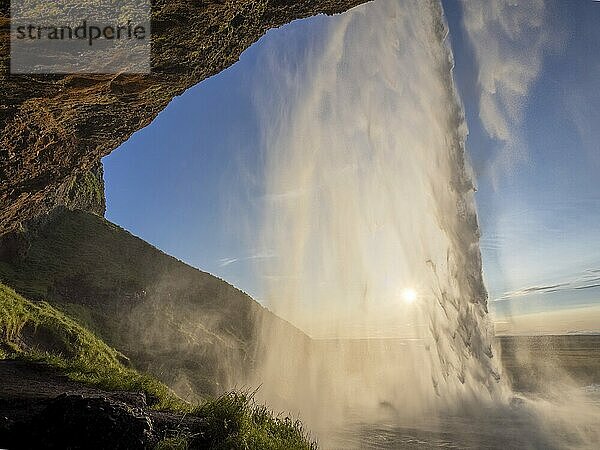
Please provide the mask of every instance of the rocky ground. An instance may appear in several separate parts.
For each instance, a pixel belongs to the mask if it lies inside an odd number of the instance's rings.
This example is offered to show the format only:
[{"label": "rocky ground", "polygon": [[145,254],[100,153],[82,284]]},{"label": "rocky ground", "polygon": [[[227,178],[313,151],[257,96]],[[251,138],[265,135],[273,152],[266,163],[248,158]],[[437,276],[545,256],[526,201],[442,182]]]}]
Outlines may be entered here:
[{"label": "rocky ground", "polygon": [[202,419],[182,414],[155,411],[150,408],[145,394],[137,392],[111,392],[91,387],[69,379],[48,365],[23,361],[0,360],[0,447],[11,449],[108,449],[140,449],[153,448],[167,438],[175,438],[179,435],[189,435],[202,426]]}]

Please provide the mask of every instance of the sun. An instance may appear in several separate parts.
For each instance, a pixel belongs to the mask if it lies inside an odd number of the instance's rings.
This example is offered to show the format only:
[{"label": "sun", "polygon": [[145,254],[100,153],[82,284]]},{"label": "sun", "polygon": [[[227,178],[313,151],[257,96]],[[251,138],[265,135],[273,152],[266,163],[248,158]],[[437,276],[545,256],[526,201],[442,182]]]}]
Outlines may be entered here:
[{"label": "sun", "polygon": [[402,299],[403,299],[405,303],[410,304],[414,303],[417,299],[418,296],[416,290],[411,288],[407,288],[402,291]]}]

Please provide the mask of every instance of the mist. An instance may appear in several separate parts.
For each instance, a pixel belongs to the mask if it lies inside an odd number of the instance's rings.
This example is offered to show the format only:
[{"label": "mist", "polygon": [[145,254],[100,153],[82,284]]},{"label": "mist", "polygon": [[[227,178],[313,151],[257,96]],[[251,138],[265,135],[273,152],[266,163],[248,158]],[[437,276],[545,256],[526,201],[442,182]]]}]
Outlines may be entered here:
[{"label": "mist", "polygon": [[525,437],[522,445],[549,445],[573,424],[568,408],[579,409],[582,434],[567,442],[587,444],[598,438],[590,428],[596,417],[593,406],[560,406],[562,413],[549,418],[550,405],[566,405],[556,397],[554,403],[515,396],[503,372],[493,341],[494,332],[488,312],[479,245],[480,236],[474,198],[476,188],[465,147],[468,130],[452,76],[453,58],[447,39],[448,30],[439,1],[385,1],[379,0],[327,21],[324,40],[312,39],[303,55],[291,58],[284,48],[274,48],[267,58],[255,92],[255,104],[262,121],[264,166],[259,231],[249,240],[248,247],[273,255],[256,263],[266,306],[313,338],[291,335],[280,325],[263,327],[254,383],[260,386],[259,397],[275,408],[297,414],[321,437],[331,437],[332,430],[355,423],[392,423],[403,426],[445,428],[447,416],[464,415],[478,418],[454,433],[504,433],[498,423],[511,416]]},{"label": "mist", "polygon": [[[330,22],[324,47],[308,50],[305,61],[289,63],[282,55],[272,55],[268,91],[257,94],[257,110],[277,110],[278,123],[264,123],[264,211],[259,245],[276,255],[261,267],[266,299],[273,311],[315,338],[407,337],[418,340],[418,348],[401,355],[378,345],[367,352],[376,362],[334,350],[335,360],[314,362],[321,369],[293,365],[288,373],[281,375],[281,361],[292,358],[287,341],[270,335],[268,355],[264,365],[268,388],[281,395],[281,384],[302,386],[297,395],[304,402],[318,405],[319,399],[308,399],[303,380],[319,369],[336,378],[336,396],[351,409],[360,407],[361,389],[372,383],[389,405],[403,405],[406,413],[431,408],[451,408],[460,401],[490,401],[502,398],[503,385],[493,357],[491,338],[493,333],[487,314],[487,294],[482,280],[478,227],[473,198],[474,187],[464,149],[467,130],[452,79],[452,54],[446,42],[447,28],[438,2],[382,2],[358,8]],[[361,373],[356,386],[347,382],[350,372]],[[321,388],[314,395],[322,397]]]}]

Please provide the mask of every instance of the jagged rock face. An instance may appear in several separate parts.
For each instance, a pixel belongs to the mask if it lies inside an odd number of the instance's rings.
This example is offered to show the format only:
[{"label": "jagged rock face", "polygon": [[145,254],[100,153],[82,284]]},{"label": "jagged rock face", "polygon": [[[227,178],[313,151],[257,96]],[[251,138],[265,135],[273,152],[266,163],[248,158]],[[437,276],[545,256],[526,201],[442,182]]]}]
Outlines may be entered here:
[{"label": "jagged rock face", "polygon": [[228,67],[237,61],[241,53],[271,28],[277,27],[296,19],[323,13],[330,14],[342,12],[368,0],[154,0],[152,16],[152,73],[147,75],[87,75],[83,74],[32,76],[9,76],[9,0],[0,0],[0,130],[0,235],[14,229],[21,222],[50,209],[55,198],[61,198],[61,189],[72,183],[74,177],[94,167],[98,161],[130,137],[133,132],[149,124],[174,96],[180,95],[188,88]]}]

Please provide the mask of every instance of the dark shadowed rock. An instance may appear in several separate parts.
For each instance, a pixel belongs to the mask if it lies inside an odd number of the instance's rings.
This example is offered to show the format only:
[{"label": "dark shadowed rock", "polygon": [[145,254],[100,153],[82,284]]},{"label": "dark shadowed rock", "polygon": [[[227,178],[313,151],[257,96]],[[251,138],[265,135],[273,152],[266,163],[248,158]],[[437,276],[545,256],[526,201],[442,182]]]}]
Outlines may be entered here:
[{"label": "dark shadowed rock", "polygon": [[17,449],[80,449],[90,450],[121,449],[152,449],[161,439],[179,432],[191,435],[202,429],[203,423],[201,419],[178,413],[154,411],[148,407],[145,394],[137,392],[113,392],[95,388],[69,379],[52,367],[42,364],[19,361],[0,360],[0,448]]},{"label": "dark shadowed rock", "polygon": [[14,430],[19,437],[17,448],[14,443],[12,448],[63,449],[123,449],[134,450],[147,448],[152,440],[152,423],[150,417],[140,408],[131,407],[121,402],[103,396],[93,397],[78,394],[63,394],[49,402],[46,408],[29,422],[21,424]]}]

